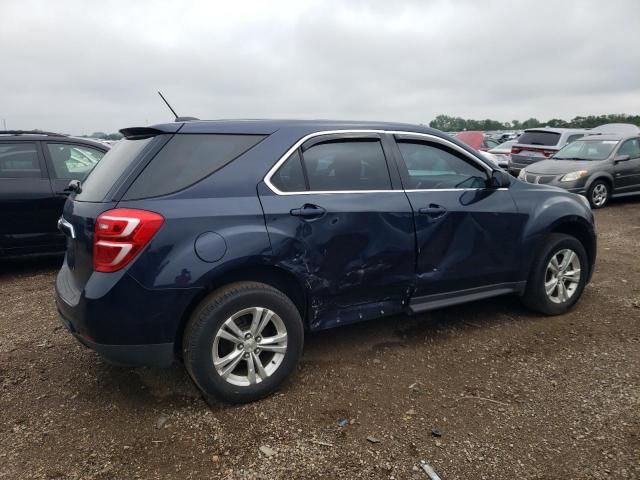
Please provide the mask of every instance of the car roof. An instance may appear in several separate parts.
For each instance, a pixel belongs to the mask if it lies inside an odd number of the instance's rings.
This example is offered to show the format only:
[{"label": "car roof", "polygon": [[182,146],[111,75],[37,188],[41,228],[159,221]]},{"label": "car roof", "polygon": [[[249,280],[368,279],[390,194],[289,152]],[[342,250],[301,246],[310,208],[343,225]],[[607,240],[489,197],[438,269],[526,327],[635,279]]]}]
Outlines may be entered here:
[{"label": "car roof", "polygon": [[633,135],[609,134],[593,134],[584,136],[579,140],[599,141],[597,140],[604,141],[617,141],[625,139],[630,138],[638,137],[639,133]]},{"label": "car roof", "polygon": [[94,147],[106,151],[110,149],[110,146],[96,140],[85,138],[74,137],[62,134],[46,132],[16,131],[0,131],[0,141],[9,141],[13,142],[20,141],[51,141],[70,142]]},{"label": "car roof", "polygon": [[572,133],[587,132],[587,129],[569,128],[542,127],[533,128],[525,129],[524,132],[538,131],[547,132],[560,133],[558,134],[568,133]]},{"label": "car roof", "polygon": [[640,127],[633,124],[617,123],[612,123],[601,125],[590,130],[590,131],[594,133],[612,134],[622,136],[636,136],[640,134]]},{"label": "car roof", "polygon": [[405,123],[366,121],[332,120],[275,119],[222,119],[218,120],[199,120],[153,125],[151,128],[172,134],[180,129],[180,133],[236,133],[259,134],[271,134],[280,129],[297,129],[310,132],[337,130],[385,130],[406,131],[424,133],[429,133],[440,136],[446,135],[444,133],[426,126]]}]

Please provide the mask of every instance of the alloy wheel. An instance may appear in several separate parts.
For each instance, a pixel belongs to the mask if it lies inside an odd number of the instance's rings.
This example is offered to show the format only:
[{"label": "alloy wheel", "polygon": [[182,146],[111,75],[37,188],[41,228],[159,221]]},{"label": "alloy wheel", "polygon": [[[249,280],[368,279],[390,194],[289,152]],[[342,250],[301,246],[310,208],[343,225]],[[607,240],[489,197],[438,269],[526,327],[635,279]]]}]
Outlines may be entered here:
[{"label": "alloy wheel", "polygon": [[558,304],[566,302],[574,295],[578,288],[581,277],[581,267],[578,255],[572,249],[564,249],[555,253],[551,258],[547,266],[545,274],[545,291],[549,299],[553,302]]},{"label": "alloy wheel", "polygon": [[215,336],[212,348],[212,354],[214,366],[218,374],[229,383],[238,386],[249,386],[262,382],[272,375],[281,365],[287,349],[287,331],[283,321],[275,312],[267,308],[253,307],[239,311],[227,319],[221,326]]},{"label": "alloy wheel", "polygon": [[592,201],[595,206],[600,207],[604,205],[607,199],[608,195],[608,190],[606,185],[602,183],[598,183],[592,190]]}]

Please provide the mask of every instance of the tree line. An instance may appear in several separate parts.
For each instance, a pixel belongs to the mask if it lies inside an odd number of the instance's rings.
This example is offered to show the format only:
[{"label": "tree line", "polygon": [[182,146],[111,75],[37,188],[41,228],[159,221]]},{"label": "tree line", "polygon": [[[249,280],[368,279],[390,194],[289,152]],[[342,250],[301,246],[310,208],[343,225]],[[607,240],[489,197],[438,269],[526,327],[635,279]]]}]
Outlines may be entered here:
[{"label": "tree line", "polygon": [[480,120],[466,119],[441,114],[429,123],[429,126],[444,131],[449,131],[480,130],[484,131],[491,130],[520,130],[545,126],[561,128],[591,128],[608,123],[629,123],[640,126],[640,115],[615,114],[582,116],[577,116],[570,120],[566,120],[555,118],[542,122],[535,118],[530,118],[524,121],[514,120],[510,122],[502,122],[490,119]]}]

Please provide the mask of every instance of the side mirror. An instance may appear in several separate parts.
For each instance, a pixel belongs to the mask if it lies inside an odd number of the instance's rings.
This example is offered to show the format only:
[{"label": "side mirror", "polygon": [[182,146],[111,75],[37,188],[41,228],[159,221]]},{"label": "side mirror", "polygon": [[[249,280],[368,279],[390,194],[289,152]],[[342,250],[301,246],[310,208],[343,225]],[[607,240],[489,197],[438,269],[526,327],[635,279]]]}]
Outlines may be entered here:
[{"label": "side mirror", "polygon": [[511,176],[506,172],[502,170],[493,170],[490,181],[490,188],[506,188],[510,187],[511,183]]},{"label": "side mirror", "polygon": [[614,160],[614,163],[616,163],[629,160],[631,156],[627,155],[616,155],[613,160]]}]

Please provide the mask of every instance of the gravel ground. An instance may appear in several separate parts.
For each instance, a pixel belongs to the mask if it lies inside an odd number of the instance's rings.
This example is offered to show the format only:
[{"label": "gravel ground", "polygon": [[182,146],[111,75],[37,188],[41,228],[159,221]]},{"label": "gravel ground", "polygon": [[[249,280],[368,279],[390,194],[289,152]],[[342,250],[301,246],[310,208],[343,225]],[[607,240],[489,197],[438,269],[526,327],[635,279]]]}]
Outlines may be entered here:
[{"label": "gravel ground", "polygon": [[515,298],[500,298],[411,317],[396,317],[309,335],[300,369],[280,393],[262,401],[239,407],[205,405],[180,366],[166,370],[114,368],[80,345],[59,325],[52,297],[52,284],[60,258],[33,259],[0,263],[0,479],[54,478],[61,479],[199,478],[248,479],[347,478],[428,479],[418,466],[424,458],[443,479],[553,479],[640,478],[640,200],[625,200],[596,213],[600,244],[596,274],[576,309],[567,315],[548,319],[526,311]]}]

